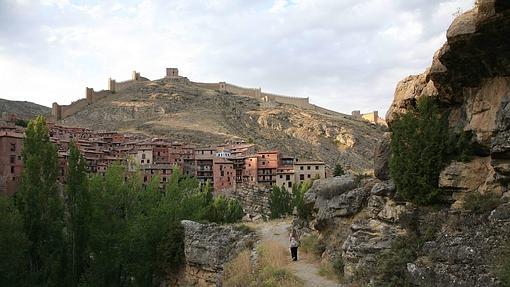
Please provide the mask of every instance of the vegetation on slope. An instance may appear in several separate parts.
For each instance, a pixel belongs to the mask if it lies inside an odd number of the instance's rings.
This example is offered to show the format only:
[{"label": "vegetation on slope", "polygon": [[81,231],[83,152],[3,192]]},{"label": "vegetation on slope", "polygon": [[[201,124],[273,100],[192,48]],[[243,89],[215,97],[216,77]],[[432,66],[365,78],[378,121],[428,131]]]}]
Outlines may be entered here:
[{"label": "vegetation on slope", "polygon": [[239,221],[242,216],[239,202],[222,198],[213,199],[208,184],[200,186],[196,179],[183,177],[178,169],[174,169],[169,182],[164,190],[160,190],[157,176],[145,188],[137,174],[130,174],[126,180],[127,171],[120,165],[110,166],[104,176],[88,176],[85,171],[85,160],[73,144],[70,148],[69,163],[65,188],[62,193],[57,182],[58,167],[57,162],[57,148],[49,141],[48,130],[44,118],[39,117],[34,121],[29,123],[23,148],[24,167],[20,189],[13,198],[0,198],[0,228],[0,252],[3,259],[0,265],[0,282],[3,286],[159,286],[167,272],[177,270],[181,265],[183,258],[183,230],[180,223],[182,219],[201,221],[211,218],[218,223]]}]

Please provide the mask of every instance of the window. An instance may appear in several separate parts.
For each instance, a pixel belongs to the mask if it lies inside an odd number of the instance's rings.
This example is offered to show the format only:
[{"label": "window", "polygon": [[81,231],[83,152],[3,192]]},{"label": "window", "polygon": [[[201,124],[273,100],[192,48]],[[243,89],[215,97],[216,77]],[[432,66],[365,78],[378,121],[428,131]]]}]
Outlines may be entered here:
[{"label": "window", "polygon": [[283,175],[278,176],[280,177],[281,180],[283,177]]},{"label": "window", "polygon": [[222,172],[221,170],[220,175],[221,176],[223,177],[225,175],[223,170]]},{"label": "window", "polygon": [[290,175],[286,175],[286,180],[290,180]]},{"label": "window", "polygon": [[143,158],[141,161],[142,165],[144,162]]},{"label": "window", "polygon": [[142,157],[143,160],[144,158],[145,160],[146,156],[143,152]]},{"label": "window", "polygon": [[265,162],[262,162],[262,165],[265,165]]},{"label": "window", "polygon": [[292,182],[289,181],[288,183],[288,187],[291,188],[292,186]]},{"label": "window", "polygon": [[311,167],[309,166],[307,166],[307,170],[310,170]]},{"label": "window", "polygon": [[15,143],[11,143],[10,146],[10,151],[12,152],[16,151],[16,144]]},{"label": "window", "polygon": [[15,155],[11,155],[10,158],[10,163],[13,164],[15,163],[16,157]]},{"label": "window", "polygon": [[303,170],[305,168],[302,166],[300,166],[300,170]]},{"label": "window", "polygon": [[304,175],[302,173],[300,176],[300,180],[304,180]]},{"label": "window", "polygon": [[147,176],[144,176],[144,182],[147,182]]},{"label": "window", "polygon": [[150,163],[150,160],[148,158],[147,163]]},{"label": "window", "polygon": [[265,155],[262,155],[262,158],[265,158]]},{"label": "window", "polygon": [[311,178],[311,175],[309,174],[308,173],[307,178]]},{"label": "window", "polygon": [[319,166],[315,166],[315,169],[318,170],[319,170]]},{"label": "window", "polygon": [[11,166],[11,173],[14,173],[15,167],[13,166]]}]

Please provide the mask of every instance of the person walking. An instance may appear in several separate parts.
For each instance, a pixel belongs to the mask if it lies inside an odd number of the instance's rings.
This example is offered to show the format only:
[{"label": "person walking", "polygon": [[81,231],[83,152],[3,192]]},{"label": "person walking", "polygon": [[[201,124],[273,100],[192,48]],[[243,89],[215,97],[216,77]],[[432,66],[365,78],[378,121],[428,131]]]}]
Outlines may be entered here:
[{"label": "person walking", "polygon": [[296,234],[297,233],[293,230],[289,237],[290,245],[291,256],[293,261],[297,261],[297,254],[299,245],[298,240]]}]

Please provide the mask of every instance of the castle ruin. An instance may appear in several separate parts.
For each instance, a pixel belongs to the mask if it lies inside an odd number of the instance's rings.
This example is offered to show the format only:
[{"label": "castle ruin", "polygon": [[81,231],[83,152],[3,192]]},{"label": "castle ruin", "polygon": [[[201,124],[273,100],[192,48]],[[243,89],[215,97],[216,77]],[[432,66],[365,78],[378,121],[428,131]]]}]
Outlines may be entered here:
[{"label": "castle ruin", "polygon": [[356,119],[367,121],[372,123],[380,125],[387,126],[386,121],[378,116],[378,112],[377,110],[370,113],[365,113],[363,114],[362,115],[360,110],[354,110],[353,112],[352,110],[351,116]]},{"label": "castle ruin", "polygon": [[[52,115],[56,120],[60,120],[84,109],[86,106],[91,105],[112,94],[125,90],[149,79],[142,77],[139,72],[133,71],[131,79],[126,81],[118,82],[114,79],[108,77],[107,90],[96,91],[92,88],[86,87],[85,92],[85,98],[77,100],[68,105],[60,105],[55,102],[52,106]],[[263,92],[261,88],[248,88],[237,86],[223,81],[216,83],[211,83],[189,82],[200,87],[238,95],[245,96],[257,99],[267,106],[274,105],[277,103],[290,104],[298,107],[317,110],[320,107],[310,104],[308,96],[305,98],[293,97]],[[175,79],[186,78],[179,75],[178,68],[166,68],[166,74],[164,79],[172,80]]]}]

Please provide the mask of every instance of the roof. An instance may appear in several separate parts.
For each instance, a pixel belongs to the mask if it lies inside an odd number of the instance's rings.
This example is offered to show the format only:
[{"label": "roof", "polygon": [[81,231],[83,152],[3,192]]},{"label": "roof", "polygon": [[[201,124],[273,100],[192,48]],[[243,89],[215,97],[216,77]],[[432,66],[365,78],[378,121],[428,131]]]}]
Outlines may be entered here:
[{"label": "roof", "polygon": [[302,161],[298,162],[295,162],[294,165],[325,165],[325,163],[320,161]]}]

